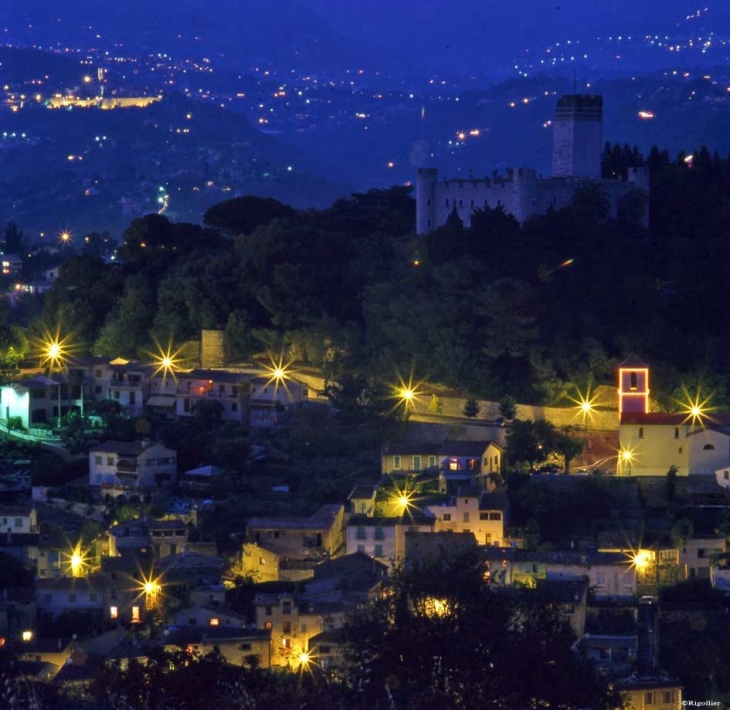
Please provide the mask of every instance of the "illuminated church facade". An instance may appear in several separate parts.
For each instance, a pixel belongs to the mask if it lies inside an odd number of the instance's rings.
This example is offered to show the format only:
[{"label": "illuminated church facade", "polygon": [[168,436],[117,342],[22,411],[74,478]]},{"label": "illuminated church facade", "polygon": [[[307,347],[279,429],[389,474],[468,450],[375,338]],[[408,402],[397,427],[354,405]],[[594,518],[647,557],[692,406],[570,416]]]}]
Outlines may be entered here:
[{"label": "illuminated church facade", "polygon": [[678,475],[715,475],[716,471],[730,466],[730,413],[703,413],[700,407],[689,407],[687,411],[676,413],[650,412],[650,389],[649,384],[650,368],[635,355],[631,356],[619,366],[618,385],[619,413],[619,448],[617,474],[631,476],[665,476],[670,467],[676,466]]}]

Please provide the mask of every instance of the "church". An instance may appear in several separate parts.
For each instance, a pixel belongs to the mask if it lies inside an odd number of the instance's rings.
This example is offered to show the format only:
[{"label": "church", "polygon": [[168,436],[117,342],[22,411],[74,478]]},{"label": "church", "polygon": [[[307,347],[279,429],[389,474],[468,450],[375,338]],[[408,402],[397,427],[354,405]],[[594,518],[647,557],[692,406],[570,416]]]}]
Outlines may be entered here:
[{"label": "church", "polygon": [[558,101],[553,129],[552,178],[539,177],[535,170],[526,168],[508,171],[506,176],[476,179],[447,179],[440,182],[437,168],[420,168],[417,173],[416,185],[417,221],[416,230],[418,234],[426,234],[444,225],[451,214],[456,213],[466,227],[470,226],[472,214],[479,209],[501,207],[522,223],[533,215],[568,206],[579,188],[587,186],[598,186],[608,199],[611,215],[616,216],[623,200],[633,192],[644,196],[644,212],[642,223],[648,227],[649,168],[629,168],[627,179],[607,180],[601,178],[603,99],[602,95],[564,95]]},{"label": "church", "polygon": [[618,394],[620,423],[617,474],[628,476],[664,476],[671,466],[676,466],[678,475],[715,475],[717,471],[730,466],[730,413],[715,413],[703,412],[700,407],[689,407],[687,411],[679,413],[661,413],[649,411],[650,393],[649,380],[650,368],[635,355],[631,355],[619,368]]}]

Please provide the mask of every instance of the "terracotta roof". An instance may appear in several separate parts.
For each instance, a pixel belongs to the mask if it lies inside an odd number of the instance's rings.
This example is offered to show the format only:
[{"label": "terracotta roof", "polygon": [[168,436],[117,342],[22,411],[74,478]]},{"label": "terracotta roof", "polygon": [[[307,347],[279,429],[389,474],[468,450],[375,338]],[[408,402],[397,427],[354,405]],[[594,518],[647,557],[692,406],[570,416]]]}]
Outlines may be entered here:
[{"label": "terracotta roof", "polygon": [[[692,416],[686,413],[663,413],[653,412],[649,413],[631,412],[623,412],[621,415],[621,425],[667,425],[679,426],[687,424],[692,424]],[[716,426],[725,426],[730,425],[730,413],[724,412],[713,412],[703,417],[701,425],[699,422],[695,425],[699,428],[712,428]]]},{"label": "terracotta roof", "polygon": [[619,368],[646,368],[649,366],[639,358],[635,353],[631,353],[619,366]]}]

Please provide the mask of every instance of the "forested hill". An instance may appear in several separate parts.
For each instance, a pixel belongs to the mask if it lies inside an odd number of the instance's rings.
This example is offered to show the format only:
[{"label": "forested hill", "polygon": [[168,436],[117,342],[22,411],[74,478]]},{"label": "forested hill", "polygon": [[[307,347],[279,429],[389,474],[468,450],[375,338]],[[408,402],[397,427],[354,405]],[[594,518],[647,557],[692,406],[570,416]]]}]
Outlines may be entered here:
[{"label": "forested hill", "polygon": [[[450,385],[476,395],[496,398],[508,393],[525,402],[560,402],[575,385],[613,381],[616,362],[634,350],[653,366],[653,391],[666,406],[682,385],[714,394],[716,403],[727,402],[726,375],[730,368],[730,290],[726,285],[726,265],[730,259],[730,161],[698,149],[691,162],[654,150],[648,158],[653,180],[651,230],[638,226],[629,203],[614,220],[608,219],[604,197],[594,189],[581,191],[570,208],[531,219],[523,227],[499,210],[478,213],[470,230],[452,223],[423,239],[413,235],[414,204],[407,188],[373,191],[338,201],[329,210],[297,212],[274,201],[240,197],[208,210],[205,227],[173,223],[158,214],[135,220],[124,234],[122,269],[88,256],[69,260],[45,300],[44,322],[61,322],[98,354],[132,357],[148,351],[152,338],[177,342],[197,336],[201,328],[224,328],[230,357],[243,360],[260,351],[285,352],[294,360],[322,366],[330,379],[356,374],[391,383],[398,372]],[[607,151],[605,169],[617,173],[642,156],[620,148]]]}]

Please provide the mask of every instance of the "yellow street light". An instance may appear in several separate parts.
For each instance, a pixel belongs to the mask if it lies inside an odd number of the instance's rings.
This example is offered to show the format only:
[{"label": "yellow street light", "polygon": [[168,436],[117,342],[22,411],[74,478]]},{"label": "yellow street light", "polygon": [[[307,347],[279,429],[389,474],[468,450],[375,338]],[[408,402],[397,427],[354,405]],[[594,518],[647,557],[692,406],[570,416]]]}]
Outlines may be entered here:
[{"label": "yellow street light", "polygon": [[152,359],[154,368],[153,377],[159,374],[165,379],[171,375],[176,381],[176,374],[180,369],[182,360],[179,358],[180,350],[173,350],[173,346],[170,342],[165,350],[161,345],[156,341],[157,353],[150,353]]},{"label": "yellow street light", "polygon": [[711,394],[702,400],[699,389],[693,397],[684,386],[683,389],[683,399],[679,402],[682,407],[682,413],[685,414],[685,423],[698,424],[702,426],[708,415],[716,408],[708,406],[712,396]]},{"label": "yellow street light", "polygon": [[308,666],[310,662],[311,658],[310,654],[307,652],[302,652],[299,656],[299,661],[302,666]]},{"label": "yellow street light", "polygon": [[283,357],[279,357],[276,361],[273,356],[269,354],[270,365],[265,367],[269,375],[268,384],[274,383],[276,387],[283,385],[286,389],[286,383],[291,377],[291,363],[284,363]]},{"label": "yellow street light", "polygon": [[59,235],[59,240],[64,244],[68,244],[71,240],[72,237],[71,233],[67,230],[63,230]]}]

